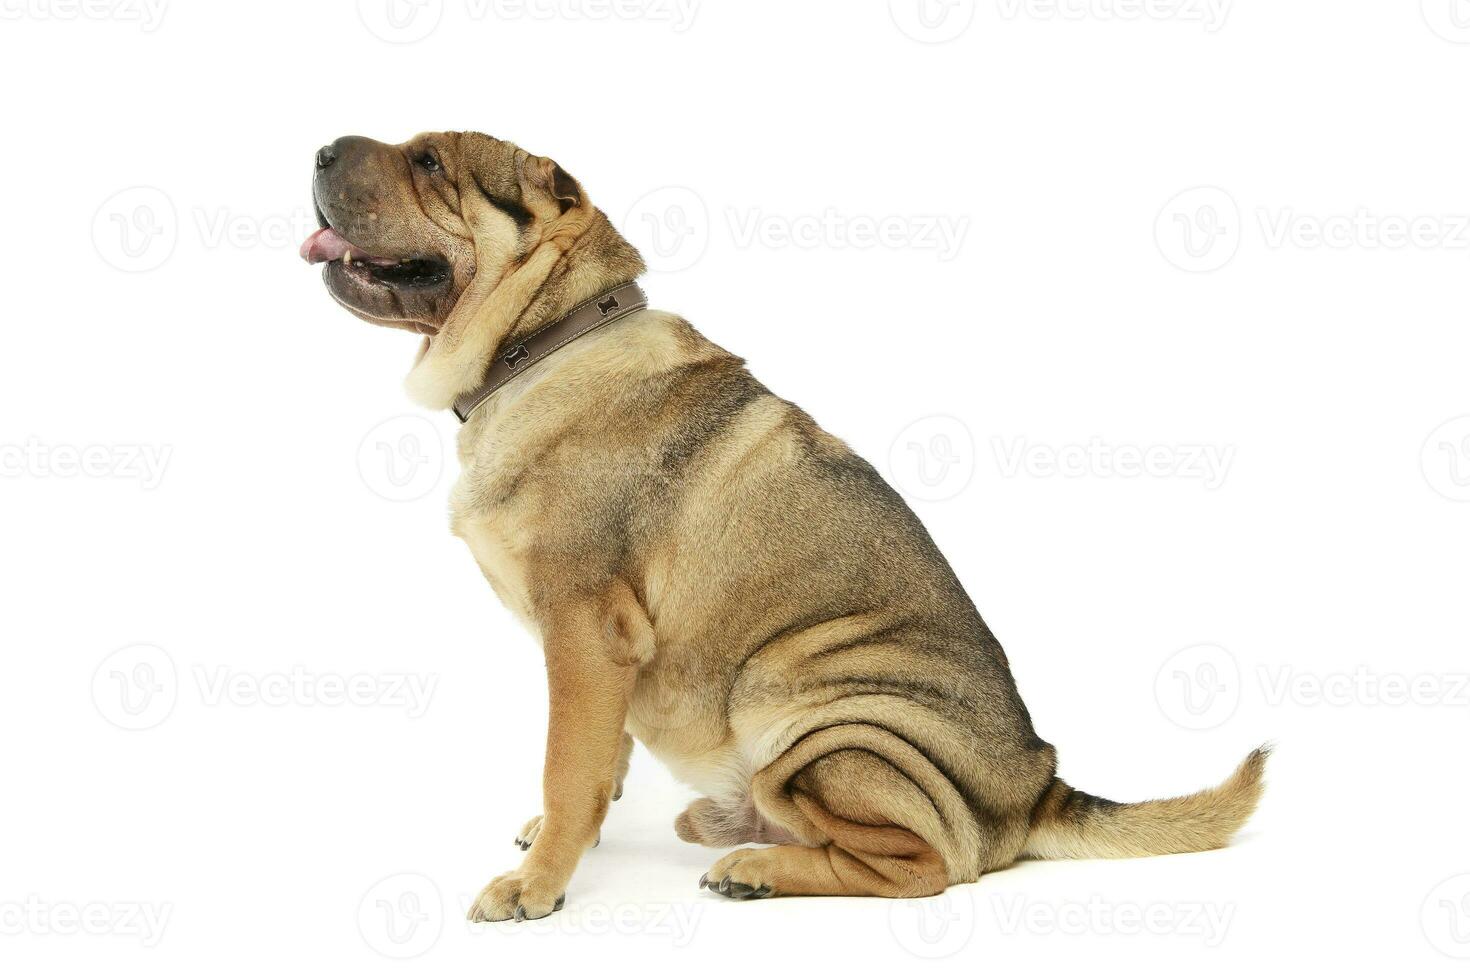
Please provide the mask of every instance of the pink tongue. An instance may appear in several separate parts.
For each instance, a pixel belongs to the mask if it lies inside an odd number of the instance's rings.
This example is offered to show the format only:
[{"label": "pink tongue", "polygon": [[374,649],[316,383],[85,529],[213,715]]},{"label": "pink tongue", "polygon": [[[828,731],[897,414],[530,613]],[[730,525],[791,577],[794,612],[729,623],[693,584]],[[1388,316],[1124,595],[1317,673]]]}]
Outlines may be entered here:
[{"label": "pink tongue", "polygon": [[301,245],[299,255],[310,263],[328,262],[340,259],[352,248],[351,244],[331,228],[322,228],[310,235]]}]

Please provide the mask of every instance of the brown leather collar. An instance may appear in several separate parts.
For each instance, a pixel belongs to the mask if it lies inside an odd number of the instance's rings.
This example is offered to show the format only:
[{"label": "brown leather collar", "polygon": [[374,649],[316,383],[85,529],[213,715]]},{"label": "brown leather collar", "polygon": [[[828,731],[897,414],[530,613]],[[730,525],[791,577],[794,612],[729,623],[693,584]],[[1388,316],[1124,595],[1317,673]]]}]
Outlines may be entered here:
[{"label": "brown leather collar", "polygon": [[457,398],[452,408],[462,424],[475,410],[497,390],[529,367],[592,330],[647,307],[647,297],[637,284],[630,282],[611,289],[578,306],[563,317],[542,328],[496,356],[490,365],[481,386]]}]

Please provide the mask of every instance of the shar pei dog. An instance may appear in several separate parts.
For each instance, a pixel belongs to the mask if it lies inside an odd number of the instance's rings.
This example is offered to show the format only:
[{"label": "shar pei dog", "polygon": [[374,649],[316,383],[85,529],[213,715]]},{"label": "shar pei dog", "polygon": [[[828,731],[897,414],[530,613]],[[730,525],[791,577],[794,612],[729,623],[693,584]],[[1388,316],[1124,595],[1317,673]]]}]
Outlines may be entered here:
[{"label": "shar pei dog", "polygon": [[542,815],[521,830],[522,864],[483,887],[469,913],[473,920],[537,919],[561,908],[569,880],[621,789],[635,738],[700,794],[673,823],[680,839],[731,850],[712,865],[700,884],[732,899],[811,895],[926,897],[1026,857],[1126,857],[1220,848],[1246,821],[1260,797],[1266,750],[1255,750],[1222,785],[1187,797],[1123,805],[1075,790],[1056,776],[1056,750],[1036,734],[1001,647],[916,515],[872,467],[677,314],[648,308],[636,283],[645,264],[574,177],[552,160],[476,132],[438,132],[392,145],[352,135],[317,150],[312,192],[320,227],[301,247],[302,257],[321,265],[329,295],[361,319],[423,335],[406,387],[421,405],[458,413],[460,476],[451,493],[452,524],[493,589],[543,646],[550,700]]}]

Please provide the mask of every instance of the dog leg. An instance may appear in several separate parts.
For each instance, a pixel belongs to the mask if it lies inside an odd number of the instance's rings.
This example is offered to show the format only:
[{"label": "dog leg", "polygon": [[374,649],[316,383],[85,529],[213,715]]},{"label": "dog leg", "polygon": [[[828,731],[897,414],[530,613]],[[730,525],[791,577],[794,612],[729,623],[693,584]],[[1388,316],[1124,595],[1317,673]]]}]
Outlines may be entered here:
[{"label": "dog leg", "polygon": [[545,647],[550,698],[549,726],[543,782],[545,814],[520,869],[495,879],[480,892],[469,912],[470,921],[538,919],[562,907],[567,884],[584,850],[594,842],[615,789],[624,749],[624,719],[638,667],[652,657],[653,637],[648,618],[626,585],[618,581],[594,597],[550,603],[546,614]]},{"label": "dog leg", "polygon": [[921,839],[898,828],[862,828],[862,844],[855,846],[852,840],[815,847],[789,845],[735,850],[719,860],[702,879],[702,884],[717,893],[735,899],[751,899],[785,895],[920,897],[938,894],[948,886],[947,871],[938,854]]},{"label": "dog leg", "polygon": [[[621,798],[625,779],[628,771],[634,743],[632,736],[624,732],[620,757],[616,770],[613,793],[611,799],[615,802]],[[538,835],[543,821],[543,816],[539,815],[526,822],[515,838],[514,843],[523,851],[528,850]],[[600,843],[600,835],[593,845]]]},{"label": "dog leg", "polygon": [[918,897],[942,893],[951,879],[945,860],[935,846],[905,825],[914,823],[914,808],[933,809],[907,776],[882,757],[864,750],[844,749],[820,757],[802,767],[784,793],[804,819],[804,829],[819,841],[734,851],[717,861],[700,883],[731,898],[756,898],[779,895],[824,895]]},{"label": "dog leg", "polygon": [[724,847],[747,843],[770,844],[792,843],[796,840],[794,836],[764,817],[748,798],[736,803],[723,803],[707,796],[693,801],[675,820],[676,834],[684,841],[711,847]]}]

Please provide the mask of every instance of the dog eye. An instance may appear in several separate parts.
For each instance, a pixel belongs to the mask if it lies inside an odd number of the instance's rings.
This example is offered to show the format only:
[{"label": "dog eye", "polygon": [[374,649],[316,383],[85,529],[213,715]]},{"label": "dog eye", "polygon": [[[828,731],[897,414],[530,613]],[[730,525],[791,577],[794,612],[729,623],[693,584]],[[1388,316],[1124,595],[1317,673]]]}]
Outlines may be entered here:
[{"label": "dog eye", "polygon": [[414,163],[426,172],[433,173],[440,171],[442,168],[440,163],[436,156],[430,151],[423,151],[414,158]]}]

